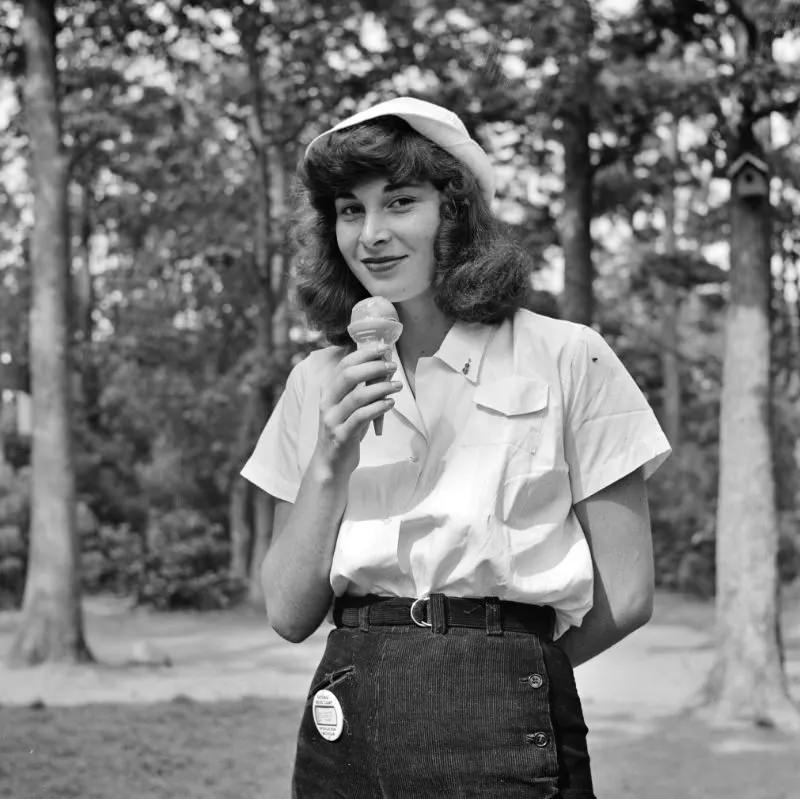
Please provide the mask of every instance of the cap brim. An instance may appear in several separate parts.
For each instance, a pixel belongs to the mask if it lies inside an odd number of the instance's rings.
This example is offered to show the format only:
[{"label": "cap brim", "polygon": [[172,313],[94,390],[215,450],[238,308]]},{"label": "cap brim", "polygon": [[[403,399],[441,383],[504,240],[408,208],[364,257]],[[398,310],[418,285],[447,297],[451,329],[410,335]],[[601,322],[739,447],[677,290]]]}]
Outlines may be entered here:
[{"label": "cap brim", "polygon": [[416,131],[433,142],[467,166],[477,180],[479,187],[489,203],[493,199],[495,190],[493,166],[487,154],[475,140],[470,137],[458,117],[445,109],[425,103],[437,110],[437,115],[444,113],[453,118],[435,118],[429,113],[416,113],[411,108],[402,106],[392,101],[387,101],[355,114],[315,137],[306,148],[304,158],[308,157],[312,150],[333,133],[384,116],[395,116],[404,120]]}]

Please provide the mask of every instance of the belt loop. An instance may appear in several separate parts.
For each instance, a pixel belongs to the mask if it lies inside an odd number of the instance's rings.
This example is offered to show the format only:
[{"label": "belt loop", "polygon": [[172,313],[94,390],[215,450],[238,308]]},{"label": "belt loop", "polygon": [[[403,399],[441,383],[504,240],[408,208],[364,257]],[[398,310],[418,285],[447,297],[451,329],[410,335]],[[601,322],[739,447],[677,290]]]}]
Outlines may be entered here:
[{"label": "belt loop", "polygon": [[370,604],[364,604],[358,608],[359,630],[362,632],[368,632],[369,630]]},{"label": "belt loop", "polygon": [[442,634],[447,633],[447,619],[446,600],[444,594],[438,593],[434,593],[429,596],[427,612],[433,633]]},{"label": "belt loop", "polygon": [[498,597],[485,597],[485,608],[486,630],[487,635],[502,635],[503,631],[502,621],[501,606],[500,601]]}]

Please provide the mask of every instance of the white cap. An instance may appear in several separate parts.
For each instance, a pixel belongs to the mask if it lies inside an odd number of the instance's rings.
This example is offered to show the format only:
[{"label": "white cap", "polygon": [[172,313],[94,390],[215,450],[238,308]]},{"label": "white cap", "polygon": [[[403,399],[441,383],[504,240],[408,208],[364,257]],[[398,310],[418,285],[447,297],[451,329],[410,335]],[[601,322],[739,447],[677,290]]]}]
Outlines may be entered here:
[{"label": "white cap", "polygon": [[489,204],[494,196],[494,173],[492,165],[486,153],[475,140],[471,138],[464,124],[456,114],[438,105],[412,97],[398,97],[375,105],[345,119],[312,140],[304,152],[307,158],[314,146],[335,131],[354,126],[381,116],[397,116],[406,121],[413,129],[439,146],[468,167],[475,177]]}]

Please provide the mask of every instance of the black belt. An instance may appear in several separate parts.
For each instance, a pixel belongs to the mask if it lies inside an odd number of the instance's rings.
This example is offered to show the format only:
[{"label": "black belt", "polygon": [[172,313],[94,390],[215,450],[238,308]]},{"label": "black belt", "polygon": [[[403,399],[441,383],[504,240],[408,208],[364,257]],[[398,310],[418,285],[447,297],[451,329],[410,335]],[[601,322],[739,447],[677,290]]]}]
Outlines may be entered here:
[{"label": "black belt", "polygon": [[400,626],[413,625],[431,628],[433,632],[444,633],[450,627],[485,629],[488,634],[500,634],[504,631],[528,633],[534,634],[546,641],[552,640],[555,617],[554,610],[550,607],[501,600],[496,597],[474,598],[451,597],[436,593],[426,597],[416,599],[374,596],[370,595],[361,597],[346,595],[335,600],[333,612],[333,620],[337,627],[359,628],[366,631],[371,626]]}]

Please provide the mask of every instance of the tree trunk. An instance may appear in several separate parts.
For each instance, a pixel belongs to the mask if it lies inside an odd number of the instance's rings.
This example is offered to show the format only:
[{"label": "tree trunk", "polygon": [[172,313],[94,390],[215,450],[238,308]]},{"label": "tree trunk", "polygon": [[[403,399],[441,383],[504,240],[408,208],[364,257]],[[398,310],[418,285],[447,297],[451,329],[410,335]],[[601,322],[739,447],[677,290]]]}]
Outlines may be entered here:
[{"label": "tree trunk", "polygon": [[[256,349],[264,363],[271,347],[271,320],[273,312],[269,263],[270,197],[263,113],[263,92],[260,57],[257,46],[263,19],[258,9],[240,8],[235,22],[248,71],[250,103],[247,120],[247,127],[256,165],[253,186],[253,220],[252,235],[254,246],[253,262],[255,275],[261,290],[263,310],[257,324]],[[260,386],[254,385],[240,424],[234,470],[231,477],[229,507],[229,527],[231,538],[231,557],[229,571],[232,577],[250,583],[252,572],[251,563],[254,546],[254,532],[250,520],[248,501],[252,494],[238,471],[255,442],[250,439],[260,417]],[[252,586],[248,584],[248,594],[252,593]]]},{"label": "tree trunk", "polygon": [[75,329],[80,341],[87,344],[91,342],[94,327],[93,314],[95,303],[94,285],[91,270],[91,203],[89,186],[80,186],[80,219],[79,231],[80,249],[78,261],[78,269],[75,275],[74,283],[75,305],[76,310]]},{"label": "tree trunk", "polygon": [[87,425],[98,435],[104,435],[100,405],[100,398],[102,389],[100,376],[92,344],[94,328],[93,312],[95,308],[96,300],[94,283],[91,271],[91,195],[89,186],[80,186],[79,248],[78,268],[73,277],[75,318],[72,328],[78,345],[76,371],[79,377],[79,401],[83,409]]},{"label": "tree trunk", "polygon": [[680,344],[679,339],[678,324],[679,300],[676,288],[662,281],[657,287],[657,295],[661,309],[660,329],[661,349],[661,361],[663,385],[663,407],[662,420],[665,432],[674,452],[678,452],[681,436],[681,415],[682,411],[680,369],[678,356]]},{"label": "tree trunk", "polygon": [[32,289],[30,348],[34,424],[32,451],[30,551],[21,622],[9,656],[11,664],[26,665],[50,661],[86,661],[92,659],[84,639],[80,599],[79,554],[75,514],[75,493],[70,431],[67,304],[68,292],[68,253],[65,158],[62,152],[55,58],[55,20],[53,0],[25,0],[23,29],[26,57],[25,105],[31,150],[31,175],[34,187],[34,222],[31,247]]},{"label": "tree trunk", "polygon": [[270,250],[271,296],[273,309],[271,337],[272,357],[274,362],[279,368],[288,370],[290,359],[290,318],[288,298],[289,268],[287,229],[287,221],[289,210],[289,189],[290,181],[286,165],[292,161],[285,147],[269,146],[267,152],[267,162],[269,171],[268,188],[270,196],[269,210],[270,214]]},{"label": "tree trunk", "polygon": [[[288,178],[286,172],[287,158],[276,147],[268,146],[266,154],[269,173],[268,190],[270,196],[269,255],[271,281],[272,319],[264,323],[270,325],[269,334],[260,336],[263,357],[269,359],[275,368],[271,370],[271,384],[263,387],[259,410],[262,422],[268,418],[279,394],[277,385],[282,371],[288,372],[290,356],[290,316],[288,306],[288,277],[286,251],[282,243],[287,205]],[[265,599],[261,582],[261,565],[271,542],[273,531],[274,499],[260,489],[253,494],[253,520],[249,572],[248,599],[251,604],[261,605]]]},{"label": "tree trunk", "polygon": [[742,718],[754,723],[800,730],[800,718],[788,695],[779,640],[777,551],[778,529],[770,429],[770,211],[768,198],[741,198],[734,187],[731,203],[731,234],[730,303],[727,311],[720,420],[720,467],[717,524],[717,655],[708,685],[713,717],[718,723]]},{"label": "tree trunk", "polygon": [[[262,313],[257,326],[256,351],[268,377],[263,384],[255,388],[258,400],[248,406],[249,428],[255,432],[272,411],[282,373],[289,362],[289,324],[287,296],[288,277],[284,257],[284,236],[289,185],[285,155],[275,144],[280,125],[269,117],[271,105],[265,93],[266,84],[262,72],[262,58],[258,48],[259,32],[266,23],[261,11],[249,8],[235,19],[247,65],[250,87],[250,106],[248,118],[248,129],[256,165],[253,201],[253,231],[255,272],[261,288]],[[271,539],[274,501],[262,491],[249,492],[253,498],[252,525],[244,525],[241,512],[238,521],[234,567],[248,577],[248,598],[255,602],[263,601],[260,573],[261,562]],[[237,496],[243,490],[234,484],[242,478],[236,476],[234,480],[232,506],[240,513]],[[242,560],[246,550],[247,564]]]},{"label": "tree trunk", "polygon": [[250,567],[250,577],[248,589],[248,600],[251,604],[260,605],[264,603],[264,594],[261,582],[261,566],[270,544],[273,530],[274,512],[274,500],[270,495],[262,491],[257,491],[254,498],[254,532],[253,549]]},{"label": "tree trunk", "polygon": [[[250,493],[247,481],[238,474],[238,466],[244,462],[242,458],[237,460],[237,467],[232,475],[228,510],[231,547],[229,574],[231,578],[244,582],[248,580],[250,556],[252,545],[252,531],[248,516],[249,497]],[[250,416],[246,413],[245,418]]]},{"label": "tree trunk", "polygon": [[564,286],[561,304],[562,317],[568,320],[590,325],[593,315],[593,281],[592,246],[590,229],[592,210],[592,171],[588,138],[591,124],[588,108],[580,107],[574,110],[574,118],[565,118],[561,139],[564,150],[564,177],[563,206],[558,225],[564,260]]},{"label": "tree trunk", "polygon": [[[593,170],[589,137],[592,129],[591,96],[592,71],[588,59],[584,55],[571,67],[565,64],[562,68],[566,100],[564,109],[560,115],[562,123],[561,139],[564,161],[564,187],[562,195],[563,206],[558,225],[564,260],[564,287],[561,302],[561,315],[567,320],[588,324],[592,322],[594,306],[591,226],[592,212]],[[578,0],[564,5],[565,22],[572,38],[579,43],[578,53],[588,54],[593,36],[592,7],[584,0]]]},{"label": "tree trunk", "polygon": [[[679,298],[677,289],[667,281],[659,281],[656,287],[656,292],[661,310],[660,328],[661,340],[661,360],[663,383],[663,421],[666,435],[676,454],[680,444],[681,422],[681,391],[680,368],[678,354],[680,345],[678,328]],[[677,219],[674,181],[671,179],[664,197],[665,226],[664,245],[666,254],[672,256],[677,255],[676,232]],[[668,150],[674,173],[678,166],[678,120],[674,119],[671,126]]]}]

